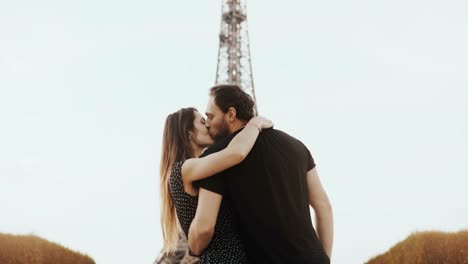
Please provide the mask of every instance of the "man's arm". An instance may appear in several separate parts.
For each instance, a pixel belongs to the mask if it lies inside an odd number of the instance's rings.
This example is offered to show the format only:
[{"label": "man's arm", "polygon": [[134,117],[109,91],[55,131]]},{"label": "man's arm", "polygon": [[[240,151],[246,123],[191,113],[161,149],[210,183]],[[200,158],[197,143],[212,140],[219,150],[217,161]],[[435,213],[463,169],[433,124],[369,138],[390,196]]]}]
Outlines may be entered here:
[{"label": "man's arm", "polygon": [[316,168],[314,168],[307,172],[307,180],[309,199],[309,204],[313,207],[316,216],[317,234],[322,244],[327,255],[331,258],[332,249],[333,241],[333,215],[331,203],[330,203],[326,193],[321,184],[319,177],[317,173]]},{"label": "man's arm", "polygon": [[217,217],[222,200],[222,195],[202,188],[200,188],[199,193],[198,200],[198,204],[196,212],[194,219],[191,224],[189,231],[188,237],[188,241],[190,249],[195,255],[200,255],[206,248],[209,244],[211,240],[214,233]]}]

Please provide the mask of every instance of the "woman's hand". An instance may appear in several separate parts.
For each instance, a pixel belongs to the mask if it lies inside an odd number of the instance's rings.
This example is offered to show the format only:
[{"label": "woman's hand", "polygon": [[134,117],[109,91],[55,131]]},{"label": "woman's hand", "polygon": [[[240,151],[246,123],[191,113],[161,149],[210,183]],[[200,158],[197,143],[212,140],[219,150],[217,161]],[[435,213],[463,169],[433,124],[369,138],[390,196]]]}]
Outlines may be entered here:
[{"label": "woman's hand", "polygon": [[249,122],[250,123],[256,126],[260,129],[265,129],[273,127],[273,125],[274,125],[272,121],[264,117],[260,116],[256,116],[252,118],[251,118]]}]

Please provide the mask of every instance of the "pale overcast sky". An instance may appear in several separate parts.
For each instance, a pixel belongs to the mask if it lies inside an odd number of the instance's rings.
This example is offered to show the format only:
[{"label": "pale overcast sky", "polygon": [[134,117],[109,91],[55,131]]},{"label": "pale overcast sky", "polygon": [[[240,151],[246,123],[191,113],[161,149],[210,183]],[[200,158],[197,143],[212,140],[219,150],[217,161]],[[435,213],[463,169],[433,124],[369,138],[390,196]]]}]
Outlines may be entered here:
[{"label": "pale overcast sky", "polygon": [[[214,83],[221,11],[220,1],[37,1],[0,1],[0,232],[23,234],[32,233],[90,255],[100,264],[152,263],[162,246],[159,218],[158,174],[163,121],[169,113],[186,106],[194,106],[204,113],[208,88]],[[248,13],[253,69],[259,112],[273,120],[276,127],[297,137],[309,147],[316,160],[319,174],[333,204],[335,219],[335,240],[333,262],[338,264],[361,263],[386,250],[415,231],[426,230],[455,231],[468,228],[468,53],[468,2],[460,0],[332,1],[298,1],[248,1]]]}]

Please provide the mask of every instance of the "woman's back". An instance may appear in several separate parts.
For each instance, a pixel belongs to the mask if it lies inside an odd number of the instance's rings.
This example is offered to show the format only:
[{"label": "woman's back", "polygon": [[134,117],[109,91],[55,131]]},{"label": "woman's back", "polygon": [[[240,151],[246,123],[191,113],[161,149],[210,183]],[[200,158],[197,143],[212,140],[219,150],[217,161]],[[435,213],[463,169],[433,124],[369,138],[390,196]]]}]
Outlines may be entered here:
[{"label": "woman's back", "polygon": [[[230,202],[223,198],[218,215],[214,235],[209,245],[200,258],[200,263],[247,263],[247,259],[244,247],[240,238],[237,226],[234,220],[234,214]],[[184,233],[188,237],[188,232],[192,221],[195,216],[198,201],[198,197],[191,196],[184,191],[184,187],[182,179],[181,170],[184,161],[177,161],[173,165],[169,181],[170,193],[175,206],[178,219]]]}]

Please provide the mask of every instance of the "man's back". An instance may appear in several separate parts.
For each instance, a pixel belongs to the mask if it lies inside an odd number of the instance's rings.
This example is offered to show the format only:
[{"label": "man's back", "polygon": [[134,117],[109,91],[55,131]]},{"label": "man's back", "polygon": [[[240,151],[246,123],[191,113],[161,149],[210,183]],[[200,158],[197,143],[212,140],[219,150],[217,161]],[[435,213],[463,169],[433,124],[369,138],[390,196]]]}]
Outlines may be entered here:
[{"label": "man's back", "polygon": [[[225,199],[229,199],[235,210],[240,226],[241,235],[246,247],[249,260],[254,263],[328,263],[329,261],[320,242],[317,237],[312,225],[308,200],[307,179],[307,172],[316,166],[306,147],[298,140],[281,131],[273,129],[268,129],[261,133],[248,157],[240,164],[217,175],[200,182],[200,187],[222,194]],[[229,143],[236,133],[235,133],[213,146],[220,148]]]}]

